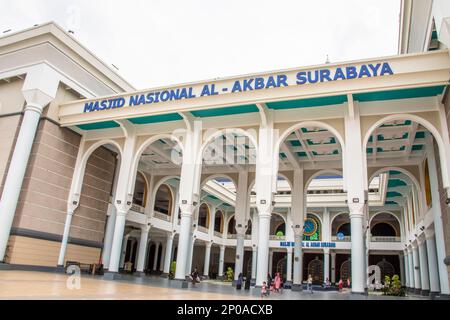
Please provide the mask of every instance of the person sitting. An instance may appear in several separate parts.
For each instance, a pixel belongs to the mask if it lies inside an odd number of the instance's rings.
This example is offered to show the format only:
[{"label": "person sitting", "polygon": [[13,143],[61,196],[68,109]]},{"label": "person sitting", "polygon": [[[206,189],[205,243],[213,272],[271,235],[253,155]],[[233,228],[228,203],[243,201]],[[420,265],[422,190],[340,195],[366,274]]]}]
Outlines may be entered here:
[{"label": "person sitting", "polygon": [[261,288],[261,297],[267,296],[268,294],[267,285],[265,281],[264,281]]},{"label": "person sitting", "polygon": [[190,278],[193,284],[194,286],[195,284],[196,283],[200,283],[199,273],[198,272],[196,267],[192,273],[191,272]]}]

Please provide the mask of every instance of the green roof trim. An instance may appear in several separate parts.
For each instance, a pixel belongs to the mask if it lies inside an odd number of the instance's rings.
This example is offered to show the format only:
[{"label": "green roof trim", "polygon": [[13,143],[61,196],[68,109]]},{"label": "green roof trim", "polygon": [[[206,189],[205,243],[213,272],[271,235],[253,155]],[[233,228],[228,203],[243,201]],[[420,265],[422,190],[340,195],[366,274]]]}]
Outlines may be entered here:
[{"label": "green roof trim", "polygon": [[387,197],[388,198],[399,197],[403,196],[399,193],[394,191],[388,191],[386,195]]},{"label": "green roof trim", "polygon": [[295,100],[286,101],[272,102],[266,103],[267,107],[271,109],[277,110],[290,109],[301,108],[316,107],[341,104],[347,102],[347,95],[339,95],[337,96],[333,96],[312,98]]},{"label": "green roof trim", "polygon": [[424,146],[422,145],[413,145],[412,148],[413,151],[418,151],[422,150]]},{"label": "green roof trim", "polygon": [[254,113],[259,112],[259,110],[257,106],[253,104],[249,105],[234,106],[219,108],[195,111],[191,111],[191,114],[195,117],[201,117],[199,118],[210,117],[223,116],[239,114],[250,113]]},{"label": "green roof trim", "polygon": [[399,204],[393,201],[385,201],[385,205],[397,205]]},{"label": "green roof trim", "polygon": [[446,86],[433,86],[429,87],[425,87],[394,90],[364,93],[354,94],[354,101],[364,102],[375,101],[392,100],[413,98],[428,97],[435,96],[441,94]]},{"label": "green roof trim", "polygon": [[390,188],[402,186],[406,186],[406,183],[404,181],[397,179],[390,179],[388,182],[388,188]]},{"label": "green roof trim", "polygon": [[181,115],[177,113],[168,113],[170,114],[165,114],[150,116],[127,119],[132,123],[135,124],[145,124],[154,123],[165,122],[181,120],[183,119]]},{"label": "green roof trim", "polygon": [[291,140],[290,142],[291,146],[296,147],[302,146],[301,145],[300,141],[296,140]]},{"label": "green roof trim", "polygon": [[83,130],[95,130],[111,128],[119,127],[120,126],[117,122],[113,121],[102,121],[104,122],[100,122],[85,124],[77,125],[77,127]]}]

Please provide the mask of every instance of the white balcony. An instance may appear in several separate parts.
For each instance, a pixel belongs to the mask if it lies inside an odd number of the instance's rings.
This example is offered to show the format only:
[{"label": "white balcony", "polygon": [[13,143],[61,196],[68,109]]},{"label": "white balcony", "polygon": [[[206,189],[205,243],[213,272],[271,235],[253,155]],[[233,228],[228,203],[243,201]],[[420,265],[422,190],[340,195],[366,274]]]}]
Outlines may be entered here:
[{"label": "white balcony", "polygon": [[209,232],[208,228],[207,228],[203,226],[198,226],[198,229],[197,230],[203,233],[204,233],[208,234]]},{"label": "white balcony", "polygon": [[214,231],[214,236],[221,238],[222,238],[223,234],[217,231]]},{"label": "white balcony", "polygon": [[401,237],[389,236],[372,236],[371,239],[372,242],[401,242]]},{"label": "white balcony", "polygon": [[337,236],[332,236],[331,239],[332,241],[341,242],[351,242],[351,236],[344,236],[344,237],[340,239],[339,240]]},{"label": "white balcony", "polygon": [[268,239],[273,240],[278,240],[282,241],[286,240],[286,236],[280,236],[274,235],[270,235],[270,238]]},{"label": "white balcony", "polygon": [[132,204],[131,209],[132,210],[139,213],[143,213],[145,212],[145,208],[142,206],[136,204]]},{"label": "white balcony", "polygon": [[158,219],[166,221],[170,221],[171,219],[172,218],[168,215],[157,211],[154,211],[154,217]]}]

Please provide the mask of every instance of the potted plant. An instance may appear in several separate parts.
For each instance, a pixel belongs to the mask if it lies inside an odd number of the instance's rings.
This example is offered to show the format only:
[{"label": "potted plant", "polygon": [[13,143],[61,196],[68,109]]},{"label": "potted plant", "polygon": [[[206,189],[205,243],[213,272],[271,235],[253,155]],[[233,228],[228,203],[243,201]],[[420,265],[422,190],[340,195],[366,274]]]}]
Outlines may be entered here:
[{"label": "potted plant", "polygon": [[228,267],[226,273],[226,281],[228,282],[232,282],[233,280],[234,272],[232,268],[230,267]]}]

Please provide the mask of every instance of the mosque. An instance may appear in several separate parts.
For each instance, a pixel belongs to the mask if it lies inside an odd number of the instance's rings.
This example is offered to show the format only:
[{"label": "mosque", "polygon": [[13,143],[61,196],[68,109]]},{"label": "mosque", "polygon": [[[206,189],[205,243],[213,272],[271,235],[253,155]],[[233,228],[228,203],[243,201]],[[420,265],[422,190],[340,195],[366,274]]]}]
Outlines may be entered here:
[{"label": "mosque", "polygon": [[251,278],[254,286],[261,286],[269,274],[280,273],[291,290],[300,290],[310,274],[317,285],[350,280],[352,294],[364,294],[387,276],[397,275],[410,293],[436,297],[450,297],[450,141],[449,137],[450,3],[445,0],[423,1],[401,0],[398,55],[264,72],[138,91],[55,22],[43,24],[21,31],[0,36],[0,269],[60,271],[71,263],[102,266],[106,279],[117,279],[124,273],[145,277],[150,275],[171,276],[174,287],[187,287],[187,277],[195,267],[205,278],[224,279],[230,267],[235,281],[240,273]]}]

